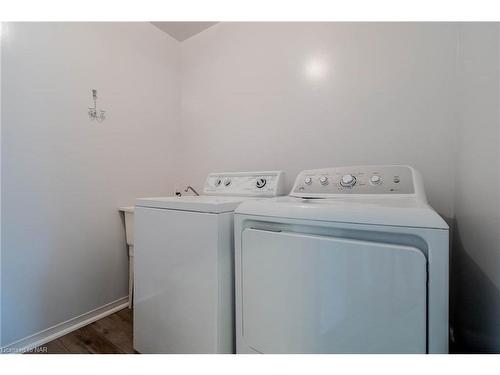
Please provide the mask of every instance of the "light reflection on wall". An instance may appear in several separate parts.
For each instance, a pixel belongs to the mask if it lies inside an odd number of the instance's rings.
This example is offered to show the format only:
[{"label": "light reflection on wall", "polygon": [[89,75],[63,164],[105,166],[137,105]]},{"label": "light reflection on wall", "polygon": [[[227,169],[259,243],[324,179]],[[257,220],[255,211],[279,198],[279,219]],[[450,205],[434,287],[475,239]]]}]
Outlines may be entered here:
[{"label": "light reflection on wall", "polygon": [[324,58],[319,56],[315,56],[308,59],[306,62],[304,70],[305,75],[308,79],[312,81],[317,82],[321,81],[328,77],[330,70],[330,66],[328,61]]}]

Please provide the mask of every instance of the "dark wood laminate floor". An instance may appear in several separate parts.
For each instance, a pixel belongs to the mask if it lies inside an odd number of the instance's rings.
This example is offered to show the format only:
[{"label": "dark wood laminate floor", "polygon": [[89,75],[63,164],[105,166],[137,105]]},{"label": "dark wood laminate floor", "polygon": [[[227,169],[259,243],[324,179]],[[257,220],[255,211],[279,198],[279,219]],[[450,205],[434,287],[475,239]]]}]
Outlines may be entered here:
[{"label": "dark wood laminate floor", "polygon": [[97,321],[41,346],[30,353],[34,354],[134,354],[133,343],[133,317],[132,310],[127,308]]}]

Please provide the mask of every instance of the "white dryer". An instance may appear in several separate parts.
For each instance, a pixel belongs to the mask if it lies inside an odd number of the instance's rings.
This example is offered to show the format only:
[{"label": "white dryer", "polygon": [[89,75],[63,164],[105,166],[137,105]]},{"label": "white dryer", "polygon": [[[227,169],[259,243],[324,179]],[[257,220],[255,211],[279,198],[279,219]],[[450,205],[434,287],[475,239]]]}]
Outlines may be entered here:
[{"label": "white dryer", "polygon": [[407,166],[359,166],[302,171],[297,178],[290,196],[268,200],[243,202],[235,212],[236,327],[237,353],[448,353],[448,280],[449,228],[443,219],[427,204],[420,175],[412,168]]},{"label": "white dryer", "polygon": [[135,282],[134,305],[134,348],[141,353],[234,353],[234,242],[233,211],[244,200],[269,197],[283,194],[284,172],[243,172],[239,173],[214,173],[209,175],[204,186],[203,195],[197,196],[145,198],[136,200],[135,215]]}]

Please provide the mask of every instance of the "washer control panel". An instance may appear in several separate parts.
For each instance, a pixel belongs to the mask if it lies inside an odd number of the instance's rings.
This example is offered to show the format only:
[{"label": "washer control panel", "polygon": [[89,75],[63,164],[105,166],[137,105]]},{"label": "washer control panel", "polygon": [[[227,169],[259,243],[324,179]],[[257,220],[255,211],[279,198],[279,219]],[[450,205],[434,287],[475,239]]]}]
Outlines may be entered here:
[{"label": "washer control panel", "polygon": [[407,195],[411,194],[415,194],[414,169],[408,166],[365,166],[343,167],[310,170],[302,171],[298,176],[290,195],[305,198],[323,197],[352,194],[367,195],[375,194],[378,195],[385,194],[390,195],[403,194]]},{"label": "washer control panel", "polygon": [[263,172],[239,172],[217,173],[211,173],[207,178],[204,187],[204,194],[209,195],[249,196],[264,197],[276,196],[285,194],[284,185],[284,172],[280,171],[265,171]]}]

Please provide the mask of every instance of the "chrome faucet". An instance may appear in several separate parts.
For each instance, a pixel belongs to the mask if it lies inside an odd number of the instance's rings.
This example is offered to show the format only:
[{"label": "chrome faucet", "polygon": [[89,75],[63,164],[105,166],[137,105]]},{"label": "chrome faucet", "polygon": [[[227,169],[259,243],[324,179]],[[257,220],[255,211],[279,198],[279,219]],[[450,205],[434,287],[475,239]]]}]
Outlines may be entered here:
[{"label": "chrome faucet", "polygon": [[197,196],[199,196],[199,193],[191,186],[187,186],[185,190],[184,191],[184,192],[188,192],[190,190]]}]

